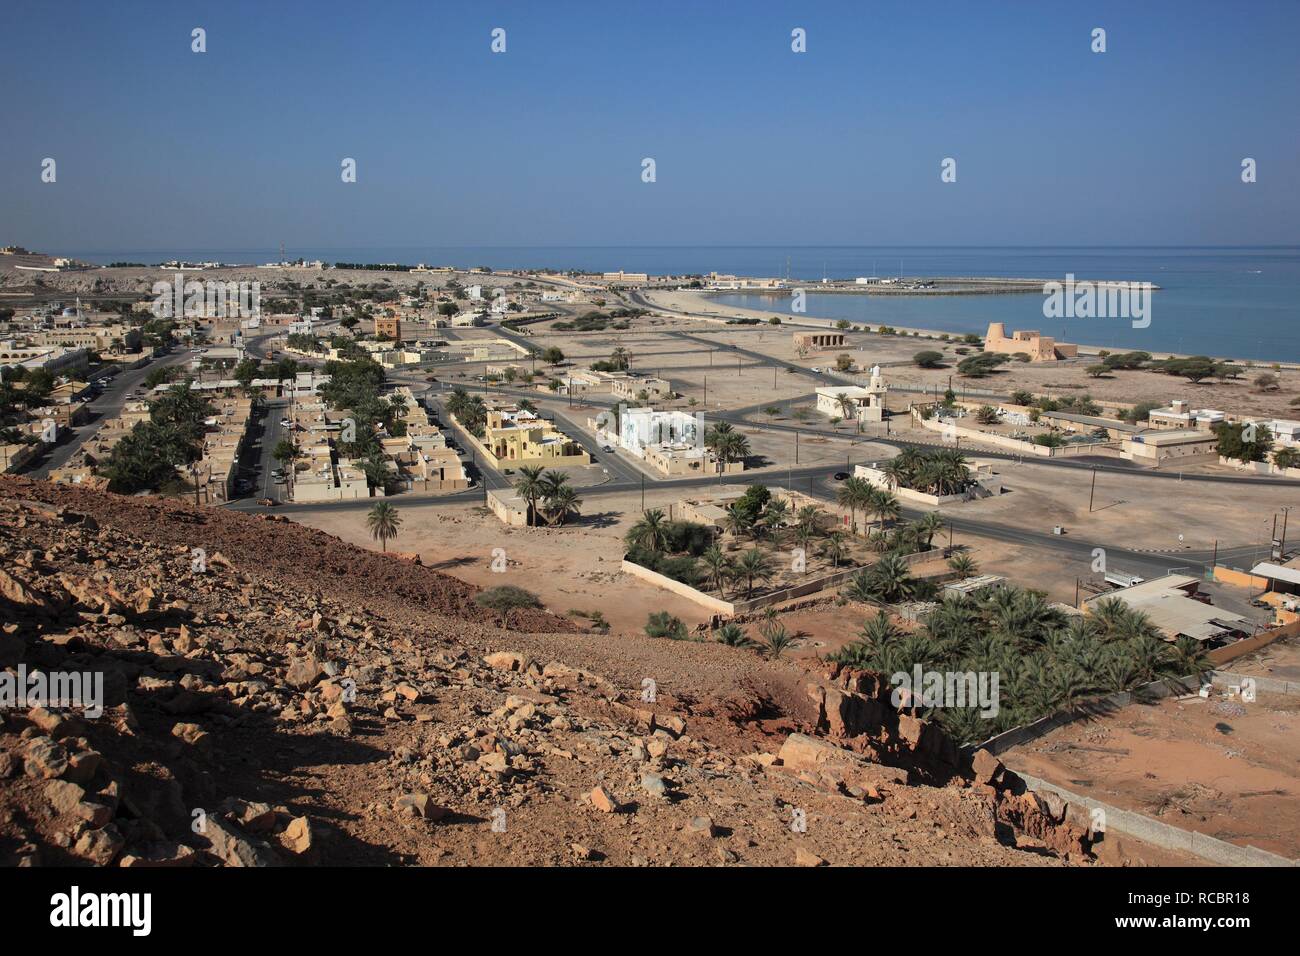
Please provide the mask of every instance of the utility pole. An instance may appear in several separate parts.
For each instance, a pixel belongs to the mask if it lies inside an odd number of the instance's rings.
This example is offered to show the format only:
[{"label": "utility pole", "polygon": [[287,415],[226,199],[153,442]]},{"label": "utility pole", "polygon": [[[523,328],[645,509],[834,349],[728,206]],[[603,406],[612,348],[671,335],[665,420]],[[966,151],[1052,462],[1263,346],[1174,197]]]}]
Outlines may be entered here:
[{"label": "utility pole", "polygon": [[708,405],[707,400],[707,373],[704,377],[704,403],[706,410]]},{"label": "utility pole", "polygon": [[1283,525],[1280,546],[1283,560],[1285,560],[1285,546],[1287,531],[1287,523],[1289,515],[1290,506],[1282,506],[1283,518]]},{"label": "utility pole", "polygon": [[1076,576],[1076,589],[1075,600],[1074,605],[1076,609],[1079,607],[1080,599],[1080,579]]},{"label": "utility pole", "polygon": [[795,428],[795,463],[798,464],[799,462],[799,431]]},{"label": "utility pole", "polygon": [[1090,492],[1089,507],[1089,513],[1092,513],[1095,489],[1097,471],[1096,467],[1092,467],[1092,476]]},{"label": "utility pole", "polygon": [[645,508],[645,476],[643,472],[641,476],[641,509],[644,514]]}]

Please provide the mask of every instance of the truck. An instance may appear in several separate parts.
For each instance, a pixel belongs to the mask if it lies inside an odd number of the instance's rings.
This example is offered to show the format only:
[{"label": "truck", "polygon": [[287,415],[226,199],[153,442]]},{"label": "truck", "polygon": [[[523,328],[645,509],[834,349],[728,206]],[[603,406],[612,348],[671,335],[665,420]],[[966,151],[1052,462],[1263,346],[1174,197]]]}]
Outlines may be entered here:
[{"label": "truck", "polygon": [[1116,570],[1105,572],[1104,579],[1106,582],[1114,585],[1118,588],[1128,588],[1139,584],[1144,583],[1145,579],[1138,575]]}]

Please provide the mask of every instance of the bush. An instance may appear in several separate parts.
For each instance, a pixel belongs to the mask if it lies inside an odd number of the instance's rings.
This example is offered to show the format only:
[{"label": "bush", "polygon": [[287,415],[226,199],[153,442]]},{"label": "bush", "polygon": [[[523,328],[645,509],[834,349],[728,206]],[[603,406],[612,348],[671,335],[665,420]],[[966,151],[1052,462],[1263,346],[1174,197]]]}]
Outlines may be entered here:
[{"label": "bush", "polygon": [[924,350],[914,354],[913,359],[914,364],[921,368],[938,368],[942,366],[943,353],[932,350]]},{"label": "bush", "polygon": [[678,618],[665,611],[649,614],[645,628],[645,633],[652,638],[666,638],[674,640],[684,640],[688,637],[685,623]]}]

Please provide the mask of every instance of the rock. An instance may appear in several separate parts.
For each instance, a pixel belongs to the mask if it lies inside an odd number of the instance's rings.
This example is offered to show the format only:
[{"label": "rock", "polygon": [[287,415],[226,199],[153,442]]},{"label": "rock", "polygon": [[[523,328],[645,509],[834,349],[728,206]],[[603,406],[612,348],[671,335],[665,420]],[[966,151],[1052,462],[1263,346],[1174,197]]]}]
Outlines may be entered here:
[{"label": "rock", "polygon": [[174,725],[171,734],[196,748],[207,750],[211,743],[211,736],[199,724],[182,722]]},{"label": "rock", "polygon": [[57,814],[72,814],[85,795],[85,790],[81,786],[61,780],[53,780],[46,785],[45,796]]},{"label": "rock", "polygon": [[600,858],[600,855],[589,847],[580,843],[570,843],[570,850],[575,860],[582,861],[592,861]]},{"label": "rock", "polygon": [[316,682],[328,676],[320,661],[312,655],[307,656],[295,659],[288,667],[285,678],[286,682],[297,689],[304,690],[311,688]]},{"label": "rock", "polygon": [[509,769],[505,754],[500,752],[492,752],[479,757],[476,762],[481,769],[487,772],[497,774],[507,774]]},{"label": "rock", "polygon": [[86,823],[89,827],[97,829],[106,825],[113,819],[114,812],[109,806],[93,801],[80,801],[74,809],[75,815]]},{"label": "rock", "polygon": [[595,808],[600,811],[606,813],[616,813],[619,809],[619,805],[608,793],[603,787],[597,785],[589,794],[590,801]]},{"label": "rock", "polygon": [[27,714],[28,719],[38,728],[51,737],[56,739],[81,732],[84,728],[84,723],[79,720],[57,712],[51,711],[43,707],[34,707]]},{"label": "rock", "polygon": [[524,671],[527,666],[527,659],[521,654],[503,651],[487,655],[483,659],[485,664],[493,669],[511,671]]},{"label": "rock", "polygon": [[685,720],[674,715],[656,715],[655,722],[656,727],[664,729],[671,733],[675,737],[679,737],[685,732],[687,725]]},{"label": "rock", "polygon": [[1042,810],[1053,824],[1059,825],[1064,822],[1068,811],[1068,802],[1055,791],[1043,789],[1045,790],[1035,792]]},{"label": "rock", "polygon": [[80,785],[89,785],[104,762],[102,755],[95,751],[83,751],[71,756],[68,761],[69,765],[63,776],[67,780]]},{"label": "rock", "polygon": [[717,835],[717,830],[713,821],[709,816],[698,816],[692,818],[687,826],[687,830],[691,833],[702,837],[711,838]]},{"label": "rock", "polygon": [[314,849],[314,834],[309,819],[304,816],[295,818],[290,822],[280,836],[281,842],[289,851],[299,856],[307,854]]},{"label": "rock", "polygon": [[194,865],[198,860],[198,854],[191,848],[177,843],[159,842],[148,846],[143,852],[136,854],[124,854],[118,864],[123,867],[147,868],[181,867]]},{"label": "rock", "polygon": [[827,865],[827,861],[823,858],[802,847],[797,847],[795,854],[795,865],[805,867],[819,867]]},{"label": "rock", "polygon": [[399,797],[395,803],[395,810],[402,814],[432,821],[436,821],[445,817],[449,811],[445,808],[434,803],[429,795],[424,793],[409,793]]},{"label": "rock", "polygon": [[65,750],[48,737],[41,736],[33,738],[29,743],[24,754],[24,770],[28,777],[51,779],[62,776],[67,770],[69,765]]},{"label": "rock", "polygon": [[0,751],[0,780],[9,778],[15,774],[18,769],[17,762],[9,751]]},{"label": "rock", "polygon": [[972,770],[975,783],[980,784],[992,785],[1001,775],[1003,768],[1001,761],[986,749],[982,748],[975,752],[972,761]]},{"label": "rock", "polygon": [[253,840],[238,832],[233,825],[226,822],[219,817],[210,815],[207,819],[204,831],[210,842],[210,851],[229,867],[266,867],[278,865],[278,861],[269,845],[259,840]]},{"label": "rock", "polygon": [[99,829],[88,829],[80,836],[73,848],[73,853],[98,865],[105,866],[111,863],[123,846],[125,841],[114,826],[110,825]]},{"label": "rock", "polygon": [[669,789],[664,777],[658,774],[650,773],[646,773],[642,775],[640,784],[642,789],[647,793],[653,796],[666,799]]},{"label": "rock", "polygon": [[661,738],[656,737],[647,742],[645,749],[649,756],[653,759],[660,759],[667,755],[668,751],[668,744]]}]

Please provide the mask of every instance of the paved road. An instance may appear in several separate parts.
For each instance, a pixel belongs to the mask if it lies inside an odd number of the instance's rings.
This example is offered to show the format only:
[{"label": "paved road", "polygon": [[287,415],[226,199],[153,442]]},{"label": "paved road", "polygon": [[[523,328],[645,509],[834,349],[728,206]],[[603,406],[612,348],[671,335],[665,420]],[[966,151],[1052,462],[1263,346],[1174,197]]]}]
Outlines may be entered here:
[{"label": "paved road", "polygon": [[155,368],[187,362],[191,357],[190,352],[177,349],[153,360],[136,369],[126,369],[112,378],[102,394],[87,403],[92,419],[89,423],[69,429],[56,445],[24,470],[32,478],[48,478],[51,471],[66,464],[80,447],[97,433],[106,421],[120,415],[126,403],[132,399],[130,393],[137,387],[142,387],[144,380]]}]

